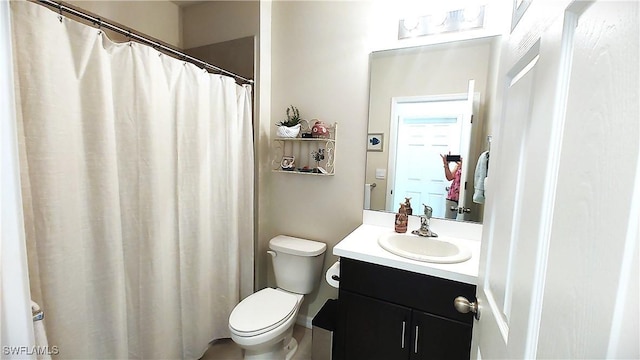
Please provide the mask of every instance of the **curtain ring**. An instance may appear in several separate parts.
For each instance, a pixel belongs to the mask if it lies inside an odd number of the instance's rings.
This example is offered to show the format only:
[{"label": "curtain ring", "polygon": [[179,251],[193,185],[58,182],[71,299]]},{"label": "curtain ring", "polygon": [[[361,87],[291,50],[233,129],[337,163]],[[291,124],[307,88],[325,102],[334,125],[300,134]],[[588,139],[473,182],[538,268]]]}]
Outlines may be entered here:
[{"label": "curtain ring", "polygon": [[59,2],[58,5],[59,14],[58,18],[61,23],[63,22],[63,17],[62,13],[63,11],[62,6],[62,2]]},{"label": "curtain ring", "polygon": [[100,17],[99,19],[98,17],[97,22],[93,22],[95,23],[93,24],[98,26],[98,35],[101,35],[102,33],[101,26],[102,28],[102,21]]}]

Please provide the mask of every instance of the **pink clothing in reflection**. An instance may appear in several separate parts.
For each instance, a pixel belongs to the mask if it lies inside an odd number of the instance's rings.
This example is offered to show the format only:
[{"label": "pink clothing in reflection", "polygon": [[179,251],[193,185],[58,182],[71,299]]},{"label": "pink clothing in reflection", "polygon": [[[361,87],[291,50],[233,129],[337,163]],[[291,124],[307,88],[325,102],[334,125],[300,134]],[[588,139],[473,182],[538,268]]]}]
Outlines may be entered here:
[{"label": "pink clothing in reflection", "polygon": [[459,198],[460,187],[461,175],[461,166],[458,166],[456,173],[454,174],[454,178],[450,187],[447,195],[447,199],[453,201],[458,202]]}]

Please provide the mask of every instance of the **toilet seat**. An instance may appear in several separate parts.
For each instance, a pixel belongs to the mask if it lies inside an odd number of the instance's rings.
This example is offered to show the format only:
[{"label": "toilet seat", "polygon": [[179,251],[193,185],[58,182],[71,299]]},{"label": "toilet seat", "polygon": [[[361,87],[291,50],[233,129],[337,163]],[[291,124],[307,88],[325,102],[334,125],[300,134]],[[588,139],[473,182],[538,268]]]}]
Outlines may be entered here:
[{"label": "toilet seat", "polygon": [[281,290],[270,288],[266,288],[249,296],[243,300],[235,307],[230,316],[229,321],[230,330],[239,336],[246,337],[256,336],[267,332],[279,326],[284,323],[292,316],[296,313],[299,300],[303,296]]}]

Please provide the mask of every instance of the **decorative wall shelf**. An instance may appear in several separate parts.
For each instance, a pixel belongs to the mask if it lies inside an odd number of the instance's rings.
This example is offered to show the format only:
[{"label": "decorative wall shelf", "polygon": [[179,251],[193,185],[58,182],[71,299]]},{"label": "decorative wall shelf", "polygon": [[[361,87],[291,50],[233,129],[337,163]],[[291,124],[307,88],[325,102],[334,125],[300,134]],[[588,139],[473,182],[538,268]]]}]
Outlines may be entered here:
[{"label": "decorative wall shelf", "polygon": [[[277,137],[273,139],[273,156],[272,160],[273,172],[293,174],[311,175],[318,176],[329,176],[334,175],[335,168],[337,122],[331,125],[324,124],[328,131],[328,136],[320,138],[302,137],[305,134],[311,134],[311,130],[316,120],[312,120],[311,123],[303,120],[300,134],[295,138],[283,138]],[[289,166],[292,158],[294,162],[290,170],[286,170],[282,167]]]}]

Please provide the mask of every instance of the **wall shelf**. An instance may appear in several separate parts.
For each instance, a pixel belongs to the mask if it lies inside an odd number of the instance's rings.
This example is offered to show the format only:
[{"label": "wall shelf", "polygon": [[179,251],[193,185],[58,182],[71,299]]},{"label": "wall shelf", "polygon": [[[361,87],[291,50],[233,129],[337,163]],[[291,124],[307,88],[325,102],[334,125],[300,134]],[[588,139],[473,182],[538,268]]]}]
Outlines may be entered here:
[{"label": "wall shelf", "polygon": [[[295,138],[283,138],[277,137],[273,139],[273,148],[272,171],[278,173],[323,176],[332,176],[335,172],[336,141],[337,123],[330,125],[325,123],[325,126],[329,132],[328,137],[324,138],[303,138],[301,134],[310,134],[313,124],[303,120],[300,134]],[[282,166],[284,158],[294,158],[294,165],[293,170],[284,170]],[[318,162],[313,158],[317,153],[321,153],[322,159]],[[315,119],[310,122],[315,123]],[[322,172],[318,168],[325,170]]]}]

